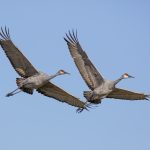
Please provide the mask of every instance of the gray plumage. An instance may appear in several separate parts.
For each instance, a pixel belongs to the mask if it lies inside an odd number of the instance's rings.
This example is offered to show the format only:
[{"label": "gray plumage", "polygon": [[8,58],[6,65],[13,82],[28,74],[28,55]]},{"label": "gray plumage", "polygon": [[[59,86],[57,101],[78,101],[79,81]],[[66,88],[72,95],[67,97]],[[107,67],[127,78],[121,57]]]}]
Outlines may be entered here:
[{"label": "gray plumage", "polygon": [[111,81],[103,78],[102,76],[97,70],[93,64],[90,60],[85,52],[82,48],[77,37],[77,30],[75,34],[74,30],[72,33],[69,30],[69,34],[66,34],[66,38],[63,39],[66,41],[71,55],[81,75],[84,80],[89,88],[92,90],[90,91],[84,91],[84,96],[87,100],[89,102],[96,104],[101,103],[101,100],[104,98],[111,98],[129,100],[147,100],[149,97],[150,96],[142,93],[138,93],[122,89],[117,88],[115,87],[117,83],[121,81],[122,79],[131,78],[133,77],[127,74],[128,73],[123,74],[120,78],[114,81]]},{"label": "gray plumage", "polygon": [[87,103],[81,101],[77,98],[64,91],[64,90],[51,83],[50,80],[55,77],[60,75],[67,74],[69,74],[63,70],[59,70],[56,74],[52,75],[48,75],[42,72],[37,71],[34,67],[25,56],[21,53],[19,49],[15,46],[10,37],[9,31],[10,30],[5,27],[4,31],[1,27],[0,37],[1,36],[0,40],[0,44],[5,53],[13,67],[16,71],[21,77],[16,79],[16,84],[17,82],[18,87],[17,89],[7,94],[8,97],[18,93],[22,91],[27,93],[29,94],[33,94],[34,89],[40,93],[46,96],[51,97],[59,101],[64,102],[68,104],[80,108],[77,110],[82,111],[83,109],[87,109]]}]

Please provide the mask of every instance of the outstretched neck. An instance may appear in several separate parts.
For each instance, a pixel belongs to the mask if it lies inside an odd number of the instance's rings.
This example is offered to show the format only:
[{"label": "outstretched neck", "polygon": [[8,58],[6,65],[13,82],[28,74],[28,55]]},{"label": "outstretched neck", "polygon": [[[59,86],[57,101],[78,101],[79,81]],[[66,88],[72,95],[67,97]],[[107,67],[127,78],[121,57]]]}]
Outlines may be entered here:
[{"label": "outstretched neck", "polygon": [[50,80],[60,75],[59,73],[55,73],[57,74],[50,75],[48,79],[49,80]]},{"label": "outstretched neck", "polygon": [[115,85],[121,81],[123,79],[125,79],[121,76],[120,78],[114,81],[114,85]]}]

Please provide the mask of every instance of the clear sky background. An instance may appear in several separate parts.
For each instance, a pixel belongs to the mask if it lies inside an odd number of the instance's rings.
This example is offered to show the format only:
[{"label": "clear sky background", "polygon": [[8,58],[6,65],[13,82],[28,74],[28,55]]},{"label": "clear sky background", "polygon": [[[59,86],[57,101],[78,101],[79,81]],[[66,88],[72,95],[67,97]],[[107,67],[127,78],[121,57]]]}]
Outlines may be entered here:
[{"label": "clear sky background", "polygon": [[[9,27],[12,40],[17,46],[23,52],[36,68],[50,74],[56,73],[59,69],[63,69],[71,73],[71,76],[63,76],[55,78],[52,82],[85,101],[81,91],[88,90],[88,88],[82,79],[70,55],[65,42],[63,38],[68,30],[73,29],[78,29],[78,37],[82,46],[92,61],[105,78],[110,79],[116,79],[126,72],[136,77],[135,79],[124,80],[117,85],[118,87],[140,92],[150,93],[150,1],[148,0],[67,0],[27,0],[23,1],[17,0],[0,0],[0,26],[5,26]],[[17,95],[9,98],[5,97],[5,94],[16,88],[15,79],[18,76],[11,66],[2,49],[0,49],[0,61],[1,75],[0,82],[1,86],[0,91],[0,150],[84,150],[144,150],[150,150],[150,101],[126,101],[106,99],[96,108],[90,110],[89,112],[85,111],[80,114],[76,114],[76,108],[41,95],[35,91],[33,96],[23,93]]]}]

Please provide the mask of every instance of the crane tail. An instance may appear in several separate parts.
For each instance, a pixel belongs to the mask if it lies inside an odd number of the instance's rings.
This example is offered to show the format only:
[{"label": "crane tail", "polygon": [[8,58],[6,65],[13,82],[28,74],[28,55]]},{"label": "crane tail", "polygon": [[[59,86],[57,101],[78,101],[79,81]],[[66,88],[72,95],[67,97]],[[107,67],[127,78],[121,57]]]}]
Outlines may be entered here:
[{"label": "crane tail", "polygon": [[18,87],[22,87],[22,82],[26,79],[22,78],[16,78],[16,83]]},{"label": "crane tail", "polygon": [[93,91],[84,91],[83,94],[85,98],[86,98],[88,102],[95,104],[100,104],[101,102],[100,96],[96,94],[93,94]]},{"label": "crane tail", "polygon": [[26,79],[24,78],[16,78],[16,83],[17,85],[22,91],[32,95],[34,90],[34,89],[24,87],[22,84],[22,82]]},{"label": "crane tail", "polygon": [[91,100],[92,95],[92,91],[84,91],[83,94],[85,98],[89,101]]}]

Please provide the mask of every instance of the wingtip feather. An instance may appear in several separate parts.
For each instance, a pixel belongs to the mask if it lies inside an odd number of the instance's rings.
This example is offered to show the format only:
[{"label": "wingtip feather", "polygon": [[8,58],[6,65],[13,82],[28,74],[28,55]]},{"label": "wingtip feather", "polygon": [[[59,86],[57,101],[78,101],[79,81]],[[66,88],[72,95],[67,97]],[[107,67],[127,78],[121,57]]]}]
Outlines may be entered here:
[{"label": "wingtip feather", "polygon": [[3,40],[10,40],[9,28],[6,27],[6,24],[3,30],[2,26],[1,29],[0,36],[3,38],[0,38],[1,42]]},{"label": "wingtip feather", "polygon": [[150,100],[150,95],[145,95],[145,100],[149,100],[148,101]]}]

